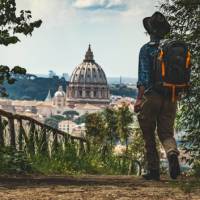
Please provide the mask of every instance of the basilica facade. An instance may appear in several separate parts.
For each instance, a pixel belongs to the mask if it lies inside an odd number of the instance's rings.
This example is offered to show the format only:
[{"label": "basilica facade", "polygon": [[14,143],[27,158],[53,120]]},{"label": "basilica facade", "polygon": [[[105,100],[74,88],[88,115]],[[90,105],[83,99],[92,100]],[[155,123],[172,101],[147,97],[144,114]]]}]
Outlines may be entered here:
[{"label": "basilica facade", "polygon": [[59,108],[69,105],[85,104],[102,105],[107,106],[110,102],[110,92],[107,80],[105,73],[101,67],[100,65],[95,62],[93,53],[91,49],[91,48],[90,44],[89,46],[84,59],[83,62],[76,67],[71,75],[70,79],[69,84],[66,89],[66,94],[63,90],[62,86],[59,87],[57,92],[54,95],[53,99],[48,95],[45,101],[52,101],[54,106],[56,106]]}]

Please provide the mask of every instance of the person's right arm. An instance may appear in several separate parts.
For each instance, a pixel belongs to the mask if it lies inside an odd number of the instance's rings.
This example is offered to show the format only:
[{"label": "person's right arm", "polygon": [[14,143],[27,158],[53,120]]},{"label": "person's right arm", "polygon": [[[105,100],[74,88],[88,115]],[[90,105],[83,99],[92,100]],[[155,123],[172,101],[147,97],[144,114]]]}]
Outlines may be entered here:
[{"label": "person's right arm", "polygon": [[138,92],[135,104],[134,105],[134,110],[135,112],[139,112],[141,108],[142,100],[143,94],[144,96],[145,89],[147,89],[149,81],[150,75],[150,70],[149,72],[150,66],[150,62],[149,57],[146,46],[143,46],[140,51],[139,56],[138,76],[138,80],[137,84]]}]

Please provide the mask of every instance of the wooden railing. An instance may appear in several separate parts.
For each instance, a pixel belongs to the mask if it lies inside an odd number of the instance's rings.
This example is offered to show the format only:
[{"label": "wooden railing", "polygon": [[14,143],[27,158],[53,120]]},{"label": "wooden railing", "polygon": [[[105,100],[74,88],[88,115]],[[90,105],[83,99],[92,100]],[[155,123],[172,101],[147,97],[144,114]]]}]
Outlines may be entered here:
[{"label": "wooden railing", "polygon": [[49,126],[28,116],[13,113],[0,109],[0,147],[8,146],[14,148],[18,150],[25,150],[31,155],[32,155],[38,152],[42,152],[47,153],[51,155],[53,151],[57,151],[59,146],[63,146],[64,149],[67,145],[72,143],[76,145],[77,154],[86,151],[87,147],[87,142],[85,138],[72,136],[67,133]]}]

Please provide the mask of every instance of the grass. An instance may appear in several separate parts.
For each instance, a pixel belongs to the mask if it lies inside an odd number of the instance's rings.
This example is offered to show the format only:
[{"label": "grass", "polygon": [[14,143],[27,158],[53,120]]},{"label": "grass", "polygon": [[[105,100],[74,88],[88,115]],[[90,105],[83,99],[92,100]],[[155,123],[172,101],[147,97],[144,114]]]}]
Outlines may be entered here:
[{"label": "grass", "polygon": [[171,187],[178,188],[184,192],[184,193],[188,194],[193,192],[198,189],[200,189],[200,181],[198,177],[182,177],[181,180],[175,181],[171,181],[169,182]]}]

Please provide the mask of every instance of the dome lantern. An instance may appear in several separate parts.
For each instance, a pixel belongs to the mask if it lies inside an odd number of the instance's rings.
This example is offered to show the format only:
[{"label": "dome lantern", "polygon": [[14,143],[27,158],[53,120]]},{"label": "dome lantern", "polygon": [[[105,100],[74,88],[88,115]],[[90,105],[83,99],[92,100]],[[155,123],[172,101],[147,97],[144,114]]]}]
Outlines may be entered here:
[{"label": "dome lantern", "polygon": [[85,56],[84,62],[95,62],[94,59],[94,57],[93,53],[91,49],[91,45],[89,43],[89,46]]}]

